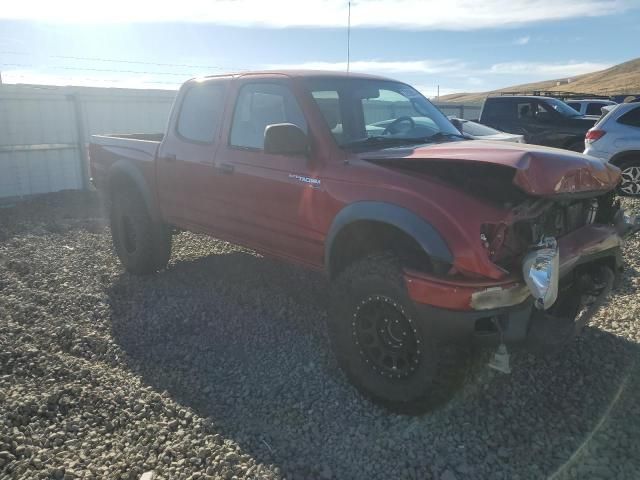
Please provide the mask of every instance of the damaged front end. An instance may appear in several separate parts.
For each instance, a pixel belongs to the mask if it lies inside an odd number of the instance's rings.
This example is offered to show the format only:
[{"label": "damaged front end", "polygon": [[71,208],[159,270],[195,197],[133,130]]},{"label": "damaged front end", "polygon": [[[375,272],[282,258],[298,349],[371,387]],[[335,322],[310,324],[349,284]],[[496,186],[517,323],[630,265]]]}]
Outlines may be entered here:
[{"label": "damaged front end", "polygon": [[[545,350],[563,345],[584,327],[610,293],[622,268],[621,248],[624,238],[637,232],[640,226],[636,218],[627,217],[612,193],[597,197],[582,199],[565,199],[529,202],[516,208],[509,224],[487,226],[480,239],[485,242],[488,255],[505,270],[513,272],[520,266],[523,280],[531,297],[533,305],[526,338],[527,346],[537,350]],[[498,332],[502,331],[504,319],[495,319]]]},{"label": "damaged front end", "polygon": [[[534,217],[514,222],[509,228],[503,229],[501,247],[510,251],[490,250],[489,254],[502,261],[504,266],[521,264],[523,280],[531,296],[533,304],[524,342],[529,350],[544,353],[558,350],[579,333],[606,301],[618,279],[622,268],[621,247],[624,239],[640,231],[639,218],[626,215],[611,193],[600,197],[583,200],[554,202]],[[508,316],[494,318],[496,328],[500,335],[500,344],[488,366],[503,373],[510,373],[509,354],[504,341],[503,329],[507,329],[511,320]],[[519,256],[512,248],[536,238],[540,239]],[[505,239],[510,235],[517,237],[509,242]]]},{"label": "damaged front end", "polygon": [[457,341],[469,337],[500,346],[491,366],[502,371],[509,371],[506,344],[525,343],[532,349],[545,350],[559,347],[579,332],[609,295],[622,269],[621,247],[625,237],[640,230],[639,222],[625,214],[615,196],[615,188],[620,179],[620,170],[584,155],[532,146],[500,146],[473,141],[405,149],[391,149],[362,155],[368,161],[425,182],[431,197],[438,194],[439,200],[425,215],[439,209],[448,216],[443,226],[452,226],[446,236],[455,259],[446,274],[405,269],[405,280],[409,295],[433,327],[434,334],[444,341]]},{"label": "damaged front end", "polygon": [[[435,331],[445,339],[457,340],[467,334],[484,344],[498,344],[498,349],[489,366],[504,372],[510,371],[507,344],[520,343],[535,351],[546,352],[559,348],[580,332],[607,298],[619,277],[622,267],[621,248],[625,238],[640,230],[638,219],[627,216],[612,192],[585,193],[538,198],[528,195],[508,195],[504,188],[501,193],[489,192],[492,201],[505,207],[500,218],[479,223],[478,240],[486,258],[503,272],[503,277],[495,280],[475,276],[454,267],[447,277],[436,277],[420,272],[406,271],[406,279],[410,296],[419,303],[429,304],[426,313],[439,319]],[[435,311],[433,307],[456,310],[456,315],[445,315]]]}]

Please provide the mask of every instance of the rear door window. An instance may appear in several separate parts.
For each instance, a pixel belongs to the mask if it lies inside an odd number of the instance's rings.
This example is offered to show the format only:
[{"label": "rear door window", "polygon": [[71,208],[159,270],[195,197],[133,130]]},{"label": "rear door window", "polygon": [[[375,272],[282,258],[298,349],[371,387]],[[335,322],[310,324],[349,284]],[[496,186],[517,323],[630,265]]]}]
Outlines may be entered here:
[{"label": "rear door window", "polygon": [[213,143],[219,127],[224,106],[225,92],[225,85],[218,82],[207,82],[200,84],[195,84],[187,90],[183,98],[177,123],[177,133],[185,140],[198,143]]},{"label": "rear door window", "polygon": [[586,110],[586,115],[595,115],[600,116],[602,112],[601,111],[601,110],[604,105],[604,104],[598,102],[598,103],[593,102],[595,103],[589,103]]},{"label": "rear door window", "polygon": [[537,110],[537,103],[529,101],[531,102],[522,102],[517,104],[517,115],[519,119],[533,119]]},{"label": "rear door window", "polygon": [[572,108],[579,112],[580,112],[581,108],[581,104],[577,102],[567,102],[568,105]]}]

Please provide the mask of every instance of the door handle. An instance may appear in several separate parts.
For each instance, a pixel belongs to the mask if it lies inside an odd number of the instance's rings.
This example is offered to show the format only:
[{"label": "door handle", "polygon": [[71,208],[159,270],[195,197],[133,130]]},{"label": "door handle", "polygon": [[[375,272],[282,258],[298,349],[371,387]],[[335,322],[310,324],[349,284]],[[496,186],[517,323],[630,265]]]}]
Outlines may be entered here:
[{"label": "door handle", "polygon": [[232,174],[234,171],[234,165],[227,163],[221,163],[214,166],[215,171],[219,172],[217,173]]},{"label": "door handle", "polygon": [[165,156],[165,160],[168,162],[175,162],[177,159],[176,154],[168,154],[166,155]]}]

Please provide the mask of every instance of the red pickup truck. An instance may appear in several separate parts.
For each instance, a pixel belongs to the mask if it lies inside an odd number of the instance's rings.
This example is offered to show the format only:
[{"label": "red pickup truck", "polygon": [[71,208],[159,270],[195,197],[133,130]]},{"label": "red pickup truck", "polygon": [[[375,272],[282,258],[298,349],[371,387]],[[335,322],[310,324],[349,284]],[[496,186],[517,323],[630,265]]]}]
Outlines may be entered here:
[{"label": "red pickup truck", "polygon": [[460,380],[460,345],[475,340],[499,344],[492,366],[509,371],[507,345],[522,341],[534,347],[557,346],[567,341],[585,322],[609,292],[621,269],[622,235],[633,229],[612,193],[620,179],[619,169],[578,153],[529,145],[478,141],[465,138],[439,110],[410,85],[379,77],[331,72],[283,71],[222,75],[187,81],[179,91],[164,135],[95,135],[90,146],[91,177],[109,207],[113,240],[118,257],[128,271],[144,275],[165,268],[170,257],[172,232],[179,228],[202,232],[325,272],[331,282],[332,300],[328,322],[332,347],[347,376],[367,395],[397,411],[425,410],[447,399]]}]

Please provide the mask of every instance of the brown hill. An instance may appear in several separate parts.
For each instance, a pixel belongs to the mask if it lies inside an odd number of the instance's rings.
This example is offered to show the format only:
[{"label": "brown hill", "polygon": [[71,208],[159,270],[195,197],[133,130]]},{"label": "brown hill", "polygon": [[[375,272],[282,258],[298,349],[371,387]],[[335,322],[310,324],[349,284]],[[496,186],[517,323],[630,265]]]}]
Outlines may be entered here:
[{"label": "brown hill", "polygon": [[640,57],[603,70],[572,77],[568,84],[566,78],[518,85],[487,92],[464,93],[452,94],[440,97],[439,102],[472,103],[481,103],[485,97],[491,94],[507,91],[526,92],[531,92],[535,90],[561,91],[566,92],[601,94],[607,95],[612,94],[636,93],[640,92]]}]

